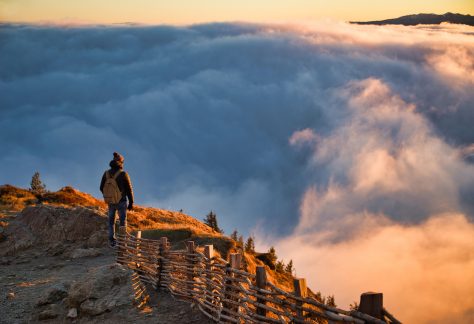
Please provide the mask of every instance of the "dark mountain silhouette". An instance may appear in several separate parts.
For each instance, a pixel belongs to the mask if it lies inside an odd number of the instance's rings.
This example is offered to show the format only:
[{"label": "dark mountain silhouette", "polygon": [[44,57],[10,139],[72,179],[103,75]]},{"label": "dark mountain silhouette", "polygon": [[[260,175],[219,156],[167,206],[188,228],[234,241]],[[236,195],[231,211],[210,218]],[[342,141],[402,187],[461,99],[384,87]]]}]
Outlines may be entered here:
[{"label": "dark mountain silhouette", "polygon": [[417,14],[404,16],[392,19],[380,20],[378,21],[350,22],[354,24],[371,25],[385,25],[389,24],[410,26],[424,24],[440,24],[444,22],[448,23],[457,24],[463,24],[467,25],[474,26],[474,16],[454,13],[449,12],[442,15],[432,14]]}]

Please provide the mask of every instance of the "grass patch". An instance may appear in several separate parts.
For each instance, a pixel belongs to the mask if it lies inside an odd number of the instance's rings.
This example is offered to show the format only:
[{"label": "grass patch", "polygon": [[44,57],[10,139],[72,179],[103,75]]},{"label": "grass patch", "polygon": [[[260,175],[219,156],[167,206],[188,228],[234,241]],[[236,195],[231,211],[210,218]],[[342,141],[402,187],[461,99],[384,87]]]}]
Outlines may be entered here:
[{"label": "grass patch", "polygon": [[201,235],[199,236],[194,236],[191,240],[195,241],[196,244],[200,246],[209,245],[213,245],[215,250],[219,252],[220,256],[226,260],[231,249],[235,249],[235,242],[229,238],[222,236],[218,237],[214,236],[206,236]]},{"label": "grass patch", "polygon": [[142,238],[159,240],[162,237],[167,237],[170,242],[172,243],[189,239],[193,234],[191,230],[187,229],[152,229],[148,230],[142,230]]}]

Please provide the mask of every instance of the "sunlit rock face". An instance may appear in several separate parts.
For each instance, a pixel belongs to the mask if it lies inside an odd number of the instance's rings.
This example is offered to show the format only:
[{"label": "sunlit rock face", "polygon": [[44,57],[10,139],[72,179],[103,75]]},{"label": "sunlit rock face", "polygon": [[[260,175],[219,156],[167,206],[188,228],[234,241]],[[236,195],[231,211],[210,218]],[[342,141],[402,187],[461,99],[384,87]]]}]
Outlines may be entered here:
[{"label": "sunlit rock face", "polygon": [[[20,212],[5,230],[6,239],[1,245],[2,249],[0,255],[13,255],[23,250],[31,248],[41,248],[49,251],[53,254],[59,254],[66,251],[66,247],[71,250],[78,247],[93,248],[98,248],[106,246],[107,242],[107,235],[106,220],[104,213],[90,208],[80,207],[59,207],[44,205],[26,207]],[[70,253],[74,259],[76,254]]]},{"label": "sunlit rock face", "polygon": [[[334,293],[342,306],[354,301],[363,290],[384,290],[387,307],[408,322],[468,322],[472,319],[473,263],[473,250],[474,170],[472,163],[474,100],[474,28],[462,25],[406,27],[400,26],[355,26],[343,23],[319,23],[296,26],[227,24],[210,24],[185,27],[75,27],[2,25],[0,48],[0,133],[2,181],[26,186],[33,171],[40,170],[46,184],[53,188],[71,184],[98,195],[98,182],[114,150],[123,154],[135,188],[138,202],[183,211],[200,218],[213,209],[226,232],[238,227],[242,233],[259,232],[257,243],[264,247],[274,244],[280,257],[293,258],[298,272],[326,294]],[[429,314],[421,314],[415,309],[430,309]],[[435,297],[438,291],[446,298]]]}]

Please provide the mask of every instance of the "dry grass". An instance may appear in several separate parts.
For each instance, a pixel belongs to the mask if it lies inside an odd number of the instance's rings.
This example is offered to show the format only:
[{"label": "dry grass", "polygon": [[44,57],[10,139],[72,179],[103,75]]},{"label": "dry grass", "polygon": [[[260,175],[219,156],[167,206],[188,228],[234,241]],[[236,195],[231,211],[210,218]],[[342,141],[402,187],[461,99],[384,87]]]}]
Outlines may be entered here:
[{"label": "dry grass", "polygon": [[[197,220],[183,213],[154,208],[135,206],[133,211],[129,211],[127,219],[129,227],[133,230],[159,229],[177,230],[186,229],[191,231],[195,235],[205,234],[219,236],[211,228]],[[107,205],[102,201],[86,193],[81,192],[69,186],[66,186],[55,192],[48,192],[43,195],[42,198],[44,204],[66,207],[74,207],[79,206],[92,208],[96,209],[105,216]],[[7,217],[6,213],[14,211],[19,211],[29,205],[33,205],[37,203],[37,198],[28,190],[8,185],[0,186],[0,217]]]},{"label": "dry grass", "polygon": [[0,186],[0,210],[8,210],[17,211],[22,210],[25,206],[35,204],[37,198],[29,191],[24,189],[18,188],[7,184]]},{"label": "dry grass", "polygon": [[57,205],[77,206],[105,208],[106,204],[101,200],[99,200],[92,196],[88,194],[79,191],[69,186],[66,186],[55,192],[49,192],[43,195],[43,200],[45,203]]},{"label": "dry grass", "polygon": [[127,219],[132,228],[136,230],[139,229],[143,230],[156,228],[158,223],[161,228],[169,229],[171,230],[188,229],[197,235],[214,235],[218,236],[219,234],[214,231],[208,226],[190,216],[183,213],[156,208],[142,207],[136,206],[132,212],[128,212]]}]

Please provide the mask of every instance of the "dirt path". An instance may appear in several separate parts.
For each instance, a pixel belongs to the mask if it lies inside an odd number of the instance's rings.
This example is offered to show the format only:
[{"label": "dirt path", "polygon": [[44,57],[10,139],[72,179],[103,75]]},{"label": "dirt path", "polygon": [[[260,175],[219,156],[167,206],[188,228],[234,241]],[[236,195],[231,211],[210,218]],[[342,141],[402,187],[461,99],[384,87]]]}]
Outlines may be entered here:
[{"label": "dirt path", "polygon": [[36,249],[30,249],[22,252],[17,257],[5,257],[0,259],[0,323],[30,323],[34,322],[49,323],[146,323],[152,322],[157,323],[213,323],[188,303],[174,299],[170,294],[164,291],[155,292],[150,290],[150,298],[149,306],[141,310],[134,308],[111,313],[106,313],[93,317],[71,319],[61,318],[39,321],[37,302],[50,287],[59,283],[70,283],[78,280],[91,268],[114,263],[115,257],[114,250],[106,248],[96,250],[102,255],[94,257],[71,258],[64,255],[51,256],[52,251],[43,251]]}]

